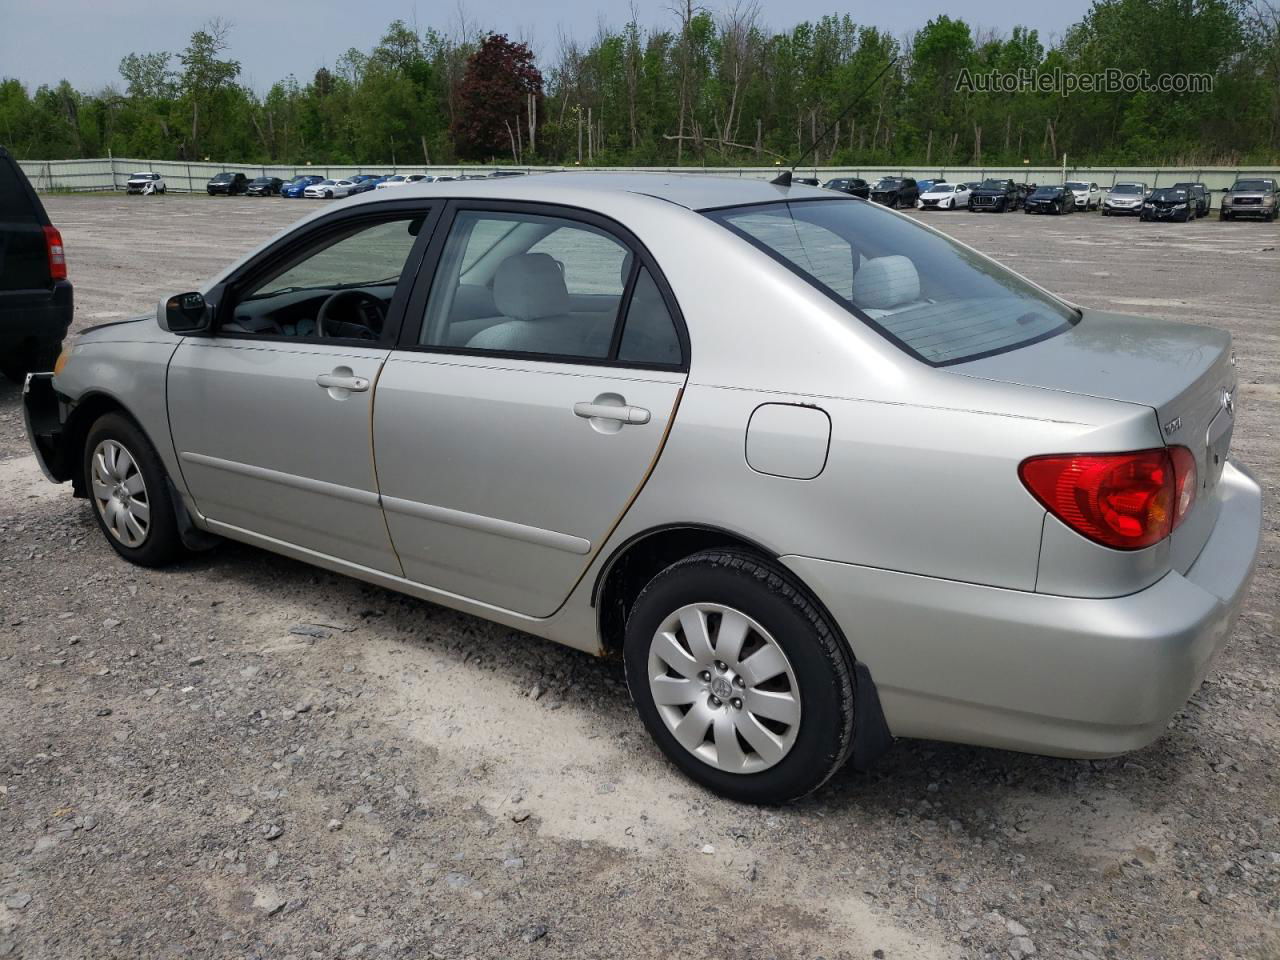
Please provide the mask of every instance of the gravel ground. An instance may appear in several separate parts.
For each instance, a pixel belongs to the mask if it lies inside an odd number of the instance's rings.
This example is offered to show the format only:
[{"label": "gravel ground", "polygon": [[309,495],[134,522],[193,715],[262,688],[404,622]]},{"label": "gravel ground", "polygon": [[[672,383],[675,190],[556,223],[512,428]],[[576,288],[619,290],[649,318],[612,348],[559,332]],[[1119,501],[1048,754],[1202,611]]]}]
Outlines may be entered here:
[{"label": "gravel ground", "polygon": [[[1242,375],[1234,454],[1257,471],[1267,491],[1266,532],[1258,574],[1233,639],[1213,675],[1155,745],[1120,759],[1096,762],[1057,760],[930,742],[900,742],[869,775],[845,771],[812,800],[783,810],[739,807],[693,787],[664,762],[632,714],[620,666],[232,543],[170,571],[144,571],[117,560],[97,531],[86,503],[42,481],[23,440],[18,391],[0,387],[0,958],[423,958],[622,957],[743,958],[1280,958],[1279,659],[1276,652],[1280,489],[1280,281],[1276,226],[1253,223],[1142,224],[1083,215],[1061,218],[935,213],[930,221],[1083,304],[1219,325],[1233,332]],[[313,205],[272,199],[78,197],[46,201],[64,236],[79,306],[76,328],[137,312],[167,293],[190,288]]]}]

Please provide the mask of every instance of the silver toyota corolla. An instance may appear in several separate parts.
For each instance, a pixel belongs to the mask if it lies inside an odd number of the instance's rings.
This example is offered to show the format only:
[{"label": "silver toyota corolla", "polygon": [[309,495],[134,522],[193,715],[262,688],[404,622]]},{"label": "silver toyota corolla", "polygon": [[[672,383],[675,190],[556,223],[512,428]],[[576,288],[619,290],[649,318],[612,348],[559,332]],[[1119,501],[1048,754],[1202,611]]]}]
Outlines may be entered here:
[{"label": "silver toyota corolla", "polygon": [[1261,529],[1260,486],[1228,457],[1237,381],[1229,335],[1214,329],[1098,313],[1069,304],[966,246],[888,209],[832,191],[699,176],[559,174],[384,190],[306,218],[233,266],[202,291],[168,297],[154,316],[86,330],[48,374],[29,379],[25,401],[29,435],[47,475],[89,499],[108,542],[126,560],[156,566],[229,537],[598,654],[620,654],[640,717],[665,754],[690,777],[735,799],[773,803],[813,791],[849,759],[863,767],[897,735],[1078,757],[1113,755],[1151,742],[1201,681],[1227,637],[1253,571]]}]

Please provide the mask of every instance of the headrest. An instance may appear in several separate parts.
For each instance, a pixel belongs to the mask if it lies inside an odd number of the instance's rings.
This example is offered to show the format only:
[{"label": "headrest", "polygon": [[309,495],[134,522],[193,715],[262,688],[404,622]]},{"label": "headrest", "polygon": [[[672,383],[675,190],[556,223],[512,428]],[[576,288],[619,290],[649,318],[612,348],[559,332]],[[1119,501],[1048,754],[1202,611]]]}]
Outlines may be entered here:
[{"label": "headrest", "polygon": [[887,309],[919,299],[920,292],[919,276],[913,263],[907,256],[893,255],[866,260],[862,263],[854,277],[852,289],[852,299],[855,305],[868,309]]},{"label": "headrest", "polygon": [[561,268],[555,259],[544,253],[514,255],[502,262],[496,271],[493,282],[493,291],[495,306],[500,315],[518,320],[530,320],[566,314],[570,308],[570,301]]}]

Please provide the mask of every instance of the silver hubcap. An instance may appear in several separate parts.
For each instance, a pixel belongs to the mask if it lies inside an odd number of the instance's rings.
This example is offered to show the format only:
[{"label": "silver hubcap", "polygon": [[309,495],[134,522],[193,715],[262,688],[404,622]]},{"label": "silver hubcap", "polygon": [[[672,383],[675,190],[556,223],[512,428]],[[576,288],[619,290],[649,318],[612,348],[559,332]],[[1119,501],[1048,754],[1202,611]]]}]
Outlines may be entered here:
[{"label": "silver hubcap", "polygon": [[115,539],[128,547],[136,548],[145,541],[149,531],[150,515],[150,503],[143,477],[132,455],[117,441],[108,439],[100,442],[94,451],[91,463],[91,480],[93,500],[106,528]]},{"label": "silver hubcap", "polygon": [[797,680],[784,651],[764,628],[741,612],[715,603],[697,603],[677,609],[662,623],[651,642],[648,666],[649,689],[662,720],[683,748],[714,768],[733,773],[755,773],[776,765],[790,752],[799,729],[802,708]]}]

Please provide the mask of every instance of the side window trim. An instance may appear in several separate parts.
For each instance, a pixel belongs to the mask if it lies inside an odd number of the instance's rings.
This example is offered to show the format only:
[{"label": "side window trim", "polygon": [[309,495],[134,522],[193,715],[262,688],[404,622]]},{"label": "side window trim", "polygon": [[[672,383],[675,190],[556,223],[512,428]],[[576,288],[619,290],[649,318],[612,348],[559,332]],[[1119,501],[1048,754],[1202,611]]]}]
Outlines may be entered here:
[{"label": "side window trim", "polygon": [[[372,209],[345,210],[310,223],[303,234],[291,233],[278,239],[217,286],[218,299],[215,305],[215,323],[211,337],[267,343],[306,344],[332,344],[386,349],[394,347],[399,337],[407,303],[421,271],[426,253],[438,230],[444,205],[438,201],[382,201],[368,206]],[[370,226],[414,215],[424,215],[424,225],[411,248],[388,309],[382,334],[378,340],[329,337],[292,337],[275,334],[220,330],[231,299],[295,250],[301,243],[311,254],[323,249],[323,240],[354,224],[364,223]]]},{"label": "side window trim", "polygon": [[[688,372],[690,347],[686,324],[678,303],[665,277],[647,248],[622,224],[592,211],[572,206],[523,201],[475,200],[455,198],[446,201],[443,209],[435,219],[435,226],[411,292],[405,304],[395,349],[422,353],[515,359],[591,366]],[[432,286],[436,279],[446,243],[459,212],[523,214],[558,218],[583,224],[605,232],[631,253],[632,266],[615,321],[609,358],[579,357],[423,344],[419,341]],[[663,298],[680,343],[681,360],[679,364],[661,364],[611,359],[617,354],[640,265],[648,269]]]}]

